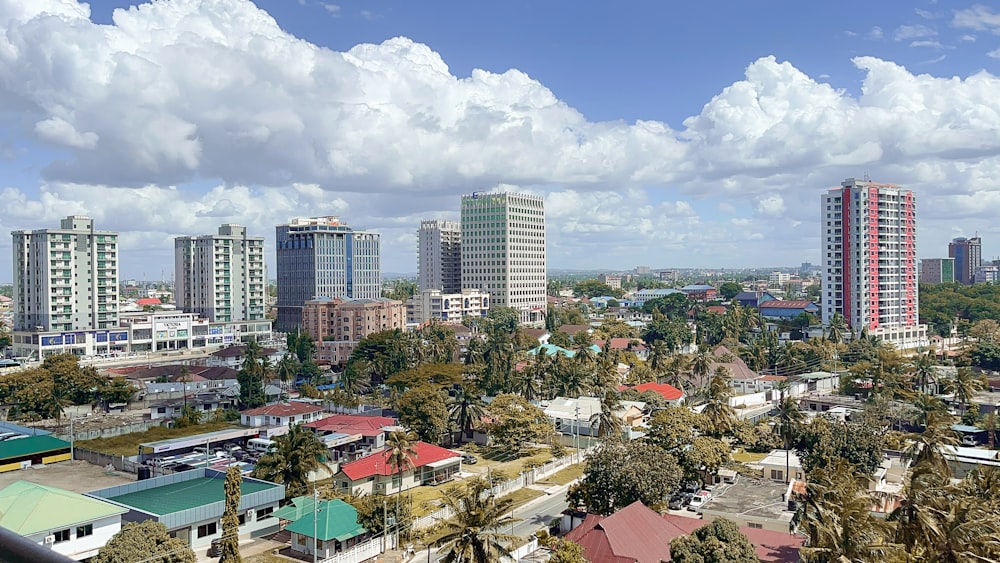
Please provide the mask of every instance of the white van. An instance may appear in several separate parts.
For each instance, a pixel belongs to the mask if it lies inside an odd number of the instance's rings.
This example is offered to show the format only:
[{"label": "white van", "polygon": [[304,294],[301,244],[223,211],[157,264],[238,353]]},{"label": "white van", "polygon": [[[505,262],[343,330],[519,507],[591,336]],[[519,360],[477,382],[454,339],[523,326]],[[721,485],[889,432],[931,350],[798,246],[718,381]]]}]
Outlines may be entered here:
[{"label": "white van", "polygon": [[701,490],[693,496],[690,503],[687,508],[688,511],[697,512],[706,503],[711,499],[712,492],[705,490]]},{"label": "white van", "polygon": [[251,452],[262,453],[266,452],[276,443],[272,440],[259,438],[254,438],[247,441],[247,450]]}]

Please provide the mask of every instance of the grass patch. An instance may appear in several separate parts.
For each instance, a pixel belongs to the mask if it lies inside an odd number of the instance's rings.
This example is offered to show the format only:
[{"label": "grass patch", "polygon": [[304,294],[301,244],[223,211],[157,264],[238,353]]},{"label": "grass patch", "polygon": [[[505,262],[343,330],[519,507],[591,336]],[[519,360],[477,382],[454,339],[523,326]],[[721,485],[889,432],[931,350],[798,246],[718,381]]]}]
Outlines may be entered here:
[{"label": "grass patch", "polygon": [[584,471],[584,464],[581,463],[572,465],[555,473],[538,482],[545,484],[564,485],[582,476]]},{"label": "grass patch", "polygon": [[488,453],[479,457],[480,461],[477,465],[467,467],[471,471],[486,473],[487,468],[493,471],[499,471],[508,478],[515,478],[528,468],[543,465],[553,459],[551,452],[548,448],[535,448],[516,457],[510,454],[494,453]]},{"label": "grass patch", "polygon": [[406,500],[408,495],[412,500],[411,511],[413,516],[418,517],[424,516],[433,512],[440,508],[440,500],[448,488],[455,485],[453,482],[438,486],[420,486],[403,493],[404,497],[400,500]]},{"label": "grass patch", "polygon": [[112,437],[78,441],[74,442],[76,446],[82,448],[118,456],[137,456],[139,445],[143,443],[188,436],[204,433],[230,429],[239,427],[227,422],[207,422],[202,424],[183,428],[155,427],[140,433],[130,433]]},{"label": "grass patch", "polygon": [[757,463],[764,459],[769,454],[763,453],[742,452],[732,453],[732,460],[741,463]]}]

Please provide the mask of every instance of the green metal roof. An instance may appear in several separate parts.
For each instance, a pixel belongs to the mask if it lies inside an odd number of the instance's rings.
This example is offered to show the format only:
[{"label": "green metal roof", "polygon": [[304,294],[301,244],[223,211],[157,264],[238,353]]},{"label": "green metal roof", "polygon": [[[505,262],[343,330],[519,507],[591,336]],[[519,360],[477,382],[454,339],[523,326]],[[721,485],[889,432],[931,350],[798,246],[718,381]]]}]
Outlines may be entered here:
[{"label": "green metal roof", "polygon": [[287,505],[274,511],[273,516],[282,520],[295,521],[301,518],[307,513],[311,513],[314,509],[315,499],[311,496],[301,496],[292,498],[292,504]]},{"label": "green metal roof", "polygon": [[[201,477],[194,479],[178,482],[108,498],[108,500],[152,514],[161,516],[207,505],[225,500],[224,478]],[[241,484],[241,495],[246,495],[270,489],[279,485],[253,480],[243,480]]]},{"label": "green metal roof", "polygon": [[76,493],[25,481],[16,481],[0,491],[0,525],[21,535],[27,535],[61,529],[95,521],[99,519],[125,513],[127,509]]},{"label": "green metal roof", "polygon": [[368,531],[357,522],[357,511],[353,506],[339,499],[325,501],[321,500],[316,520],[316,529],[314,533],[314,513],[309,511],[296,521],[286,526],[286,530],[304,535],[311,538],[315,535],[320,541],[328,541],[332,539],[344,541],[363,534]]},{"label": "green metal roof", "polygon": [[39,435],[20,439],[0,441],[0,465],[3,460],[54,451],[70,449],[70,443],[48,435]]}]

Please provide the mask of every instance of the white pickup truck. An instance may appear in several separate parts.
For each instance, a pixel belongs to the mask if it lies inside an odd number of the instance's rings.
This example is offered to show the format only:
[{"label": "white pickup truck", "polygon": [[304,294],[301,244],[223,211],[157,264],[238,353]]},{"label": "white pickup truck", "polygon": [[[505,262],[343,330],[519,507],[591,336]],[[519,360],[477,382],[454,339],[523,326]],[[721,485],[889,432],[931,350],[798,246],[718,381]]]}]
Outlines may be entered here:
[{"label": "white pickup truck", "polygon": [[701,490],[693,496],[690,503],[687,507],[687,510],[696,512],[707,502],[712,498],[712,492],[705,490]]}]

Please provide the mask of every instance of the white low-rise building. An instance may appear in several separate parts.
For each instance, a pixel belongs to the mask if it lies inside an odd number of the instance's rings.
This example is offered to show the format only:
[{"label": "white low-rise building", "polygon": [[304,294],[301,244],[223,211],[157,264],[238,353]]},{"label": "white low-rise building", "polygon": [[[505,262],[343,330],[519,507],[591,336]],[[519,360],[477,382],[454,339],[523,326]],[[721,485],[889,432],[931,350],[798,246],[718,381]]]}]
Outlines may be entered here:
[{"label": "white low-rise building", "polygon": [[419,324],[433,320],[448,323],[459,323],[466,317],[485,317],[489,311],[490,303],[489,293],[465,288],[461,293],[443,293],[438,290],[426,290],[407,301],[407,323]]}]

